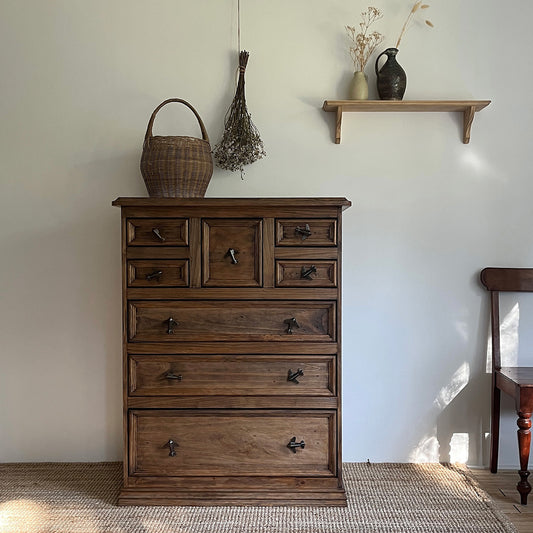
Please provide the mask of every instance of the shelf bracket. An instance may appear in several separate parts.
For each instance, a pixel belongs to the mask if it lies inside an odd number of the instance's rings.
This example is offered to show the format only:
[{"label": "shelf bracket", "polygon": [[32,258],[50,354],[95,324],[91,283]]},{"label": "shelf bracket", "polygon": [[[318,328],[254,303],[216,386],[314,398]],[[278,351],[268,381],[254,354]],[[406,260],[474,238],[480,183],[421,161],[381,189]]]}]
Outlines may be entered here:
[{"label": "shelf bracket", "polygon": [[335,137],[335,144],[340,144],[341,140],[342,119],[343,115],[343,110],[342,106],[338,106],[336,112],[336,116]]},{"label": "shelf bracket", "polygon": [[463,123],[463,143],[466,144],[470,143],[471,128],[474,118],[476,110],[475,106],[471,106],[464,109],[463,116],[464,114]]}]

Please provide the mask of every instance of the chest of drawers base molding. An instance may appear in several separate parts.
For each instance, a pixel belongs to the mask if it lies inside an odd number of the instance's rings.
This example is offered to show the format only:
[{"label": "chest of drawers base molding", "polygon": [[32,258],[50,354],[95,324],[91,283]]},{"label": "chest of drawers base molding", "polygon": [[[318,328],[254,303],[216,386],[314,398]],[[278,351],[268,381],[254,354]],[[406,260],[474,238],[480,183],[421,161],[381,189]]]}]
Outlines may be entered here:
[{"label": "chest of drawers base molding", "polygon": [[343,198],[184,199],[119,198],[112,203],[122,208],[124,480],[118,503],[122,505],[347,505],[342,478],[341,439],[341,213],[351,203]]}]

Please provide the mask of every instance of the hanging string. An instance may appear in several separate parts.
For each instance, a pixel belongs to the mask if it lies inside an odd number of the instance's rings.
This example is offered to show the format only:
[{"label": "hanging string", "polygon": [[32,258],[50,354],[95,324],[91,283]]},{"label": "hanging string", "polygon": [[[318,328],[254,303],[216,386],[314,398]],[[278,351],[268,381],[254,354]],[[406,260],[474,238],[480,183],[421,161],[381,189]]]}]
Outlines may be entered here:
[{"label": "hanging string", "polygon": [[240,6],[240,0],[238,0],[238,52],[242,51],[241,50],[241,25]]}]

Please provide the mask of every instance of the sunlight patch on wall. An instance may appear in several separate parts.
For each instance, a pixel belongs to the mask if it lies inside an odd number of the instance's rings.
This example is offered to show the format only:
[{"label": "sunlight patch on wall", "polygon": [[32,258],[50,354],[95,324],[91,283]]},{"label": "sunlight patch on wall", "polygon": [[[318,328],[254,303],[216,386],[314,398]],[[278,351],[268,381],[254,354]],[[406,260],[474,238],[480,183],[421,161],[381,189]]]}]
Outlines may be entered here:
[{"label": "sunlight patch on wall", "polygon": [[465,463],[468,461],[469,449],[469,433],[454,433],[450,441],[450,463]]},{"label": "sunlight patch on wall", "polygon": [[488,164],[487,160],[481,158],[479,154],[474,151],[468,150],[470,151],[464,151],[461,157],[461,162],[463,166],[467,167],[469,171],[469,175],[472,177],[478,176],[482,176],[486,179],[487,175],[494,175],[494,171]]},{"label": "sunlight patch on wall", "polygon": [[439,443],[435,435],[425,435],[420,441],[409,457],[409,462],[417,463],[432,462],[439,462]]},{"label": "sunlight patch on wall", "polygon": [[434,405],[441,411],[445,409],[468,383],[470,375],[470,368],[468,363],[464,362],[454,374],[451,379],[448,385],[442,388],[434,401]]},{"label": "sunlight patch on wall", "polygon": [[19,500],[13,500],[0,504],[0,532],[5,533],[38,532],[47,531],[47,524],[49,515],[47,507],[45,504],[35,502],[30,500],[21,499]]}]

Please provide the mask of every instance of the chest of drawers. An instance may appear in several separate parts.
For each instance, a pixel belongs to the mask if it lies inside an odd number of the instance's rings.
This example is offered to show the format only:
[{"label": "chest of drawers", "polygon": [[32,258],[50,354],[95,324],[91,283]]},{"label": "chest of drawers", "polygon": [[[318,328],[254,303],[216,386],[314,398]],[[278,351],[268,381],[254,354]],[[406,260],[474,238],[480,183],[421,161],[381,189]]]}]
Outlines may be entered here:
[{"label": "chest of drawers", "polygon": [[341,468],[341,356],[340,319],[341,213],[351,203],[344,198],[196,199],[119,198],[112,203],[122,209],[124,477],[119,505],[346,505]]}]

